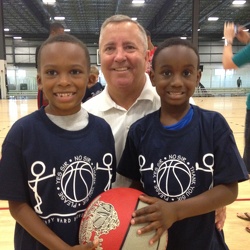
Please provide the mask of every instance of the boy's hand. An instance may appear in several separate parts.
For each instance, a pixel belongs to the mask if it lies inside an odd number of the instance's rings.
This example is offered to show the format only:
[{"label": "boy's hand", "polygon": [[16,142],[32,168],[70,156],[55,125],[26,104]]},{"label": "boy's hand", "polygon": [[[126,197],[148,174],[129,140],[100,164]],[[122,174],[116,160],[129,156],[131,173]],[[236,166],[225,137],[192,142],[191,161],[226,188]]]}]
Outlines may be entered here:
[{"label": "boy's hand", "polygon": [[175,219],[171,218],[170,214],[174,214],[174,211],[170,212],[169,210],[171,209],[171,204],[164,201],[158,198],[152,197],[146,195],[142,195],[138,198],[143,202],[149,204],[149,205],[137,210],[132,214],[133,218],[132,217],[131,224],[136,224],[147,223],[149,224],[145,226],[138,230],[138,234],[142,234],[153,230],[157,230],[154,236],[150,241],[150,245],[157,241],[159,240],[162,235],[175,221]]},{"label": "boy's hand", "polygon": [[98,248],[99,242],[98,240],[94,240],[93,242],[90,242],[86,244],[82,245],[78,245],[71,248],[73,250],[92,250],[96,249],[97,246]]}]

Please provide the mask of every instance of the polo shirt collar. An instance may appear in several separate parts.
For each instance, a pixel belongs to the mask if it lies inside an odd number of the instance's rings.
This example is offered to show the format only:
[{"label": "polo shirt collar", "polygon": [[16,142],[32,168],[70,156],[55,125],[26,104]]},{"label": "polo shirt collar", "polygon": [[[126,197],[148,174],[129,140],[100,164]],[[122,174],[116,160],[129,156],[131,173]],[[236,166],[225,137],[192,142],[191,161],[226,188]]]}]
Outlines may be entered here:
[{"label": "polo shirt collar", "polygon": [[[139,97],[137,98],[136,102],[140,100],[147,100],[153,102],[155,94],[156,94],[155,88],[153,87],[149,77],[148,74],[145,73],[146,77],[146,81],[142,91]],[[117,109],[119,107],[119,109],[123,109],[122,107],[118,106],[111,98],[108,92],[107,87],[104,88],[104,89],[99,95],[101,99],[100,102],[101,103],[100,110],[103,111],[107,111],[113,108]]]}]

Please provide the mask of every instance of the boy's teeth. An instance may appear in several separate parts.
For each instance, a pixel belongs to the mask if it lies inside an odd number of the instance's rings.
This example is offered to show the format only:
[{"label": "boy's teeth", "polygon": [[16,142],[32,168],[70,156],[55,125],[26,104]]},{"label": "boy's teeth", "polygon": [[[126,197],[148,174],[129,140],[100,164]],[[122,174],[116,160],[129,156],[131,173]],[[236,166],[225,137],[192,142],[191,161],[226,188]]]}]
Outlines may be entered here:
[{"label": "boy's teeth", "polygon": [[71,93],[58,93],[57,95],[61,97],[64,97],[72,95]]}]

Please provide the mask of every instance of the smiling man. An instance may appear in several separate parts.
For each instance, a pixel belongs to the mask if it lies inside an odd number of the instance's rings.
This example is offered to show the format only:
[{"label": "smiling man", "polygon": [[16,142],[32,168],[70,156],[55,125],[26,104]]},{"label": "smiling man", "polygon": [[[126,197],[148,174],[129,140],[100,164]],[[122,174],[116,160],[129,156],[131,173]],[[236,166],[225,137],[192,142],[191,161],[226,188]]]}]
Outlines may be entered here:
[{"label": "smiling man", "polygon": [[[147,41],[147,37],[144,28],[138,22],[131,20],[130,16],[116,15],[107,19],[103,24],[101,28],[99,42],[99,47],[101,62],[101,69],[104,75],[107,84],[104,90],[98,95],[83,104],[83,106],[87,111],[103,118],[110,124],[115,138],[117,160],[118,162],[123,151],[128,130],[130,125],[142,117],[154,111],[160,107],[160,100],[146,73],[145,73],[149,55]],[[125,180],[121,180],[118,176],[115,186],[128,186]]]}]

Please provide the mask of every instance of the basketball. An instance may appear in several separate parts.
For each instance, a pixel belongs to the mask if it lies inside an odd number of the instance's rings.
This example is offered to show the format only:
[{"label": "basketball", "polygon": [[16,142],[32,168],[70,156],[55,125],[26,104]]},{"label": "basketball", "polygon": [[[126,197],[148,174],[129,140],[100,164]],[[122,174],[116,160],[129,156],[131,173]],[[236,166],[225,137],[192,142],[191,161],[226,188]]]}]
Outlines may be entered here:
[{"label": "basketball", "polygon": [[153,249],[151,250],[165,250],[167,245],[167,235],[165,232],[160,239],[152,245],[149,245],[149,240],[155,235],[155,230],[141,235],[137,235],[137,230],[143,227],[145,224],[131,225],[130,223],[133,211],[134,211],[148,205],[137,198],[143,193],[135,189],[129,188],[113,188],[101,194],[93,200],[86,210],[80,223],[79,236],[79,240],[80,244],[85,244],[97,238],[99,239],[99,246],[95,249],[102,250],[130,250],[134,248],[137,250]]}]

